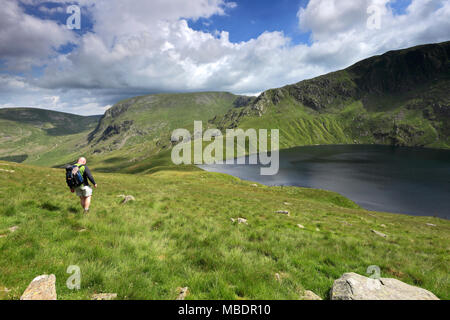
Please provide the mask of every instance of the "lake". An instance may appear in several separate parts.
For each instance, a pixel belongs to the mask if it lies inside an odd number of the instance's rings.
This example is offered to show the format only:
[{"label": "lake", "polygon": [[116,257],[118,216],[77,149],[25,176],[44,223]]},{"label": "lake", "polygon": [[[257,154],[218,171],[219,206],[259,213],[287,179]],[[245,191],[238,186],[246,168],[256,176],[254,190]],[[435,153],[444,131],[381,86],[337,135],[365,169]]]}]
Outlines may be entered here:
[{"label": "lake", "polygon": [[335,145],[331,146],[315,146],[301,147],[280,151],[280,169],[278,174],[274,176],[260,176],[260,165],[228,165],[224,164],[204,165],[198,166],[204,170],[229,174],[244,179],[270,186],[295,186],[335,191],[347,197],[366,209],[376,211],[399,213],[422,216],[436,216],[441,218],[450,219],[450,150],[396,147],[373,145]]}]

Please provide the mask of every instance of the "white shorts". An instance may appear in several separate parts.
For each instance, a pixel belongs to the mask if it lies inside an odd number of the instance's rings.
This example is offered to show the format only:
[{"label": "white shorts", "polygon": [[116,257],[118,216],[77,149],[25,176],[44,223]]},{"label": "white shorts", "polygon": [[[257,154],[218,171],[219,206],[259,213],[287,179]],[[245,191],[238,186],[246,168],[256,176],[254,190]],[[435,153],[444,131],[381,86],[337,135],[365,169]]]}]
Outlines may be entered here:
[{"label": "white shorts", "polygon": [[83,185],[76,188],[75,187],[76,194],[77,196],[82,197],[88,197],[92,196],[92,188],[88,186]]}]

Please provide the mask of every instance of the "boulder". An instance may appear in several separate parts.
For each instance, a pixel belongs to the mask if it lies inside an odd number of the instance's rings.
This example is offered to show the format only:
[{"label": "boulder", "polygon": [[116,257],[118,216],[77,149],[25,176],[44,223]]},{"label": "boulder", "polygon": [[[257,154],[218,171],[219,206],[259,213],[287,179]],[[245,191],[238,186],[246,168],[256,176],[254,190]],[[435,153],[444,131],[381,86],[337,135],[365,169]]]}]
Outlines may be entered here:
[{"label": "boulder", "polygon": [[330,295],[332,300],[439,300],[434,294],[424,289],[409,285],[396,279],[388,278],[373,279],[354,273],[346,273],[340,278],[335,280]]},{"label": "boulder", "polygon": [[55,286],[56,278],[54,274],[49,275],[42,275],[35,278],[32,281],[26,289],[20,299],[21,300],[57,300],[56,288]]}]

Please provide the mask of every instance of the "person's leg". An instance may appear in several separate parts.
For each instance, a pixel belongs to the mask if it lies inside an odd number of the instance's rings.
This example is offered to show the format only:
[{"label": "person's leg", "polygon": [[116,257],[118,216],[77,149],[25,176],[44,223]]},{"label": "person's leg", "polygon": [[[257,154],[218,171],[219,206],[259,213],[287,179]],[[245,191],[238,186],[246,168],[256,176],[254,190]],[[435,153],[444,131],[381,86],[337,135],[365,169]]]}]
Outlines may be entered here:
[{"label": "person's leg", "polygon": [[85,199],[84,207],[85,211],[88,211],[90,206],[91,200],[91,196],[87,197]]},{"label": "person's leg", "polygon": [[82,208],[84,209],[85,207],[85,198],[81,196],[80,197],[80,203]]}]

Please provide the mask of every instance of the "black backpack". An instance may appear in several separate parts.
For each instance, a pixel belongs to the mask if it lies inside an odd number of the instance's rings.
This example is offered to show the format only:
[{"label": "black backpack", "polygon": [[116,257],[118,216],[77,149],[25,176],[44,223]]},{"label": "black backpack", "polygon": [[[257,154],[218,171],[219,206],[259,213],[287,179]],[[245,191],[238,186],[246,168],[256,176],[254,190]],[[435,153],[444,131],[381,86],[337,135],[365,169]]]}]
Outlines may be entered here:
[{"label": "black backpack", "polygon": [[69,188],[73,189],[78,187],[82,185],[84,181],[83,176],[80,171],[80,167],[83,167],[81,166],[74,165],[70,165],[66,167],[66,182]]}]

